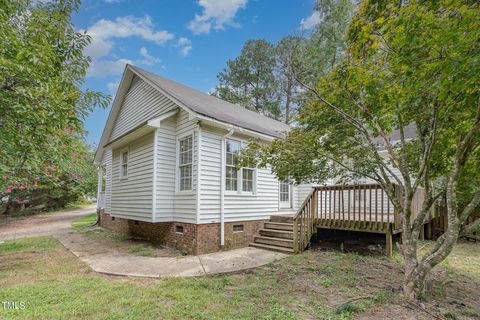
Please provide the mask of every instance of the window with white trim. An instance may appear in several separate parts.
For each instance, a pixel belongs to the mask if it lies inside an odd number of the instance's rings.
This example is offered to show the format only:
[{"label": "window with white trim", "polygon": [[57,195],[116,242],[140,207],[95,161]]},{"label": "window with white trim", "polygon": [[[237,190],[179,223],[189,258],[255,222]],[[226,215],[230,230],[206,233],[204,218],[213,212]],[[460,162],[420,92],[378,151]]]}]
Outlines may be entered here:
[{"label": "window with white trim", "polygon": [[121,170],[120,175],[122,179],[127,178],[128,176],[128,166],[129,154],[128,150],[126,150],[121,153]]},{"label": "window with white trim", "polygon": [[250,167],[246,167],[238,168],[238,156],[242,147],[242,143],[239,141],[228,139],[226,141],[226,152],[225,156],[226,162],[226,170],[225,177],[226,185],[225,187],[227,191],[234,191],[249,192],[254,193],[255,168]]},{"label": "window with white trim", "polygon": [[192,176],[193,176],[192,172],[193,152],[193,136],[191,135],[180,140],[179,141],[179,190],[182,191],[188,190],[192,190]]},{"label": "window with white trim", "polygon": [[238,170],[236,166],[237,158],[241,145],[239,141],[231,140],[230,139],[226,141],[226,178],[225,176],[226,182],[226,190],[233,191],[238,191]]},{"label": "window with white trim", "polygon": [[254,169],[252,168],[242,168],[242,191],[245,192],[253,192],[254,174]]}]

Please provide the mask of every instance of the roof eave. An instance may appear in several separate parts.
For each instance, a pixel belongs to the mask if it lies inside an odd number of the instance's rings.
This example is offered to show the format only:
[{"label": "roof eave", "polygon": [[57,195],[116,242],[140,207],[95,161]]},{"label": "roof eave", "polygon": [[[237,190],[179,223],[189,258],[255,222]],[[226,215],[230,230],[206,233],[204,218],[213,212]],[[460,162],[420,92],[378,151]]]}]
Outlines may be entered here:
[{"label": "roof eave", "polygon": [[234,131],[263,140],[269,141],[269,142],[277,139],[281,139],[281,137],[277,136],[270,135],[262,133],[252,130],[241,127],[222,121],[203,115],[198,114],[190,119],[191,120],[199,120],[212,123],[214,126],[219,127],[230,129],[234,128]]}]

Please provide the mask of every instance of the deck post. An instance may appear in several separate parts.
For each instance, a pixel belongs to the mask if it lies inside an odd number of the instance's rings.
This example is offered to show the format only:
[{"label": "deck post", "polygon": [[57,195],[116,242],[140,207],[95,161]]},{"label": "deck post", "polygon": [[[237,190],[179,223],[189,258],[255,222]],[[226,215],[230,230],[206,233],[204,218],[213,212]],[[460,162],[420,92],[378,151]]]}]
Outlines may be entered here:
[{"label": "deck post", "polygon": [[430,222],[426,224],[426,238],[429,240],[433,239],[432,238],[432,221],[430,221]]},{"label": "deck post", "polygon": [[419,239],[420,240],[425,240],[425,227],[423,224],[420,228]]},{"label": "deck post", "polygon": [[299,253],[299,247],[298,240],[299,242],[298,235],[298,222],[299,221],[295,220],[293,222],[293,245],[294,253]]},{"label": "deck post", "polygon": [[393,253],[393,238],[392,231],[390,227],[387,228],[386,237],[386,256],[388,257],[392,257]]}]

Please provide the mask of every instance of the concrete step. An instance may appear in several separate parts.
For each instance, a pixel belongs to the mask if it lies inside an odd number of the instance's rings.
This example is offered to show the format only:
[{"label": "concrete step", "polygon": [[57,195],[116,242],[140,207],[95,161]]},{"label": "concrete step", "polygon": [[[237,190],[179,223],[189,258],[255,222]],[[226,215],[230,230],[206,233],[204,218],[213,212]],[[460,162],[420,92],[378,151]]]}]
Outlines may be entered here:
[{"label": "concrete step", "polygon": [[285,253],[293,254],[294,252],[295,251],[291,248],[281,247],[264,244],[258,243],[250,243],[250,246],[263,249],[280,252]]},{"label": "concrete step", "polygon": [[272,215],[271,217],[270,215],[270,222],[287,223],[292,223],[293,221],[293,216],[276,215]]},{"label": "concrete step", "polygon": [[264,224],[264,228],[267,229],[271,229],[289,231],[293,231],[293,224],[291,223],[270,222],[267,222]]},{"label": "concrete step", "polygon": [[270,229],[260,229],[259,231],[261,236],[272,237],[276,238],[293,239],[293,231],[278,230]]},{"label": "concrete step", "polygon": [[293,240],[281,238],[267,237],[260,236],[256,236],[254,242],[257,243],[265,244],[269,245],[282,247],[293,248]]}]

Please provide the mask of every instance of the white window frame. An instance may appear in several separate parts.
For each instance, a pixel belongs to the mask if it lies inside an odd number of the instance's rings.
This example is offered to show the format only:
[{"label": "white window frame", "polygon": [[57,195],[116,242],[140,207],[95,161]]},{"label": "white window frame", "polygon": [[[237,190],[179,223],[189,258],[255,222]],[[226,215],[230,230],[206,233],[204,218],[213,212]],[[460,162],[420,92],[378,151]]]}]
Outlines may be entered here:
[{"label": "white window frame", "polygon": [[[227,190],[227,167],[231,167],[227,162],[227,142],[232,141],[238,143],[240,147],[240,150],[247,146],[247,143],[239,139],[233,138],[225,139],[225,144],[224,149],[225,151],[223,157],[225,157],[225,174],[223,178],[225,181],[225,190],[226,194],[245,195],[256,195],[257,181],[257,167],[242,167],[237,170],[237,190]],[[243,169],[248,169],[253,171],[252,176],[252,191],[243,191]]]},{"label": "white window frame", "polygon": [[[130,168],[129,167],[130,159],[130,155],[129,148],[125,148],[121,150],[120,155],[120,176],[119,174],[120,180],[127,180],[128,178]],[[125,164],[123,161],[123,156],[126,152],[127,154],[127,160]],[[126,174],[124,174],[124,166],[126,166]]]},{"label": "white window frame", "polygon": [[[194,173],[193,175],[194,168],[195,146],[195,137],[193,132],[189,132],[177,137],[176,166],[177,173],[176,176],[176,192],[181,193],[189,193],[193,192],[194,180]],[[190,164],[180,164],[180,152],[181,154],[180,144],[183,140],[192,139],[192,144],[191,148],[192,156]],[[182,180],[181,173],[181,166],[186,166],[191,165],[190,178],[191,180],[190,189],[181,189]]]}]

